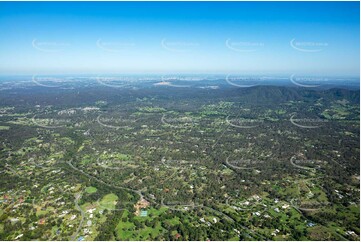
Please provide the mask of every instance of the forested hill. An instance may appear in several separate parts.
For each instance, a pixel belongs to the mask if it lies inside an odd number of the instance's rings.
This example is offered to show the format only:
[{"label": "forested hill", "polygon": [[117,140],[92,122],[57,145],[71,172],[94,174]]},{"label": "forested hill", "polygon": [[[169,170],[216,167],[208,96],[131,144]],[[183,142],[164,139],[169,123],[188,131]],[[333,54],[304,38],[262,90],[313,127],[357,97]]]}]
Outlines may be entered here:
[{"label": "forested hill", "polygon": [[293,87],[269,86],[253,86],[255,87],[244,88],[240,88],[229,90],[229,95],[232,96],[236,95],[240,97],[246,101],[259,103],[262,102],[277,102],[290,101],[313,100],[317,100],[321,98],[332,101],[337,100],[342,100],[344,99],[352,103],[360,103],[360,95],[359,90],[354,90],[335,88],[327,90],[318,90],[305,88]]},{"label": "forested hill", "polygon": [[314,102],[320,99],[327,101],[346,101],[353,104],[359,103],[360,99],[360,95],[359,90],[355,90],[336,88],[326,90],[296,87],[274,86],[256,86],[244,88],[236,87],[231,87],[215,89],[206,89],[187,87],[174,87],[168,86],[156,87],[156,86],[140,88],[113,88],[101,85],[85,87],[79,85],[70,89],[56,88],[48,88],[39,86],[23,88],[14,88],[11,90],[0,90],[0,102],[6,105],[21,105],[22,108],[31,107],[38,105],[56,105],[60,104],[65,106],[77,104],[80,105],[93,105],[96,101],[101,100],[116,104],[133,102],[140,98],[154,97],[155,96],[161,100],[167,101],[188,100],[226,100],[252,104],[276,104],[291,101],[299,101]]}]

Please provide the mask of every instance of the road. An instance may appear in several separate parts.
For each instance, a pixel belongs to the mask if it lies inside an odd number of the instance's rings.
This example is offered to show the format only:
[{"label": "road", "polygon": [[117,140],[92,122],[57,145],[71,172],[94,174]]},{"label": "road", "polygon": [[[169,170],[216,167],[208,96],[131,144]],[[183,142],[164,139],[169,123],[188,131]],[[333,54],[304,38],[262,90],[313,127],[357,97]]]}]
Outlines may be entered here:
[{"label": "road", "polygon": [[229,163],[229,156],[228,156],[225,161],[225,164],[230,167],[236,169],[241,169],[245,170],[250,169],[256,169],[253,167],[241,167],[230,164]]},{"label": "road", "polygon": [[71,241],[75,241],[78,236],[79,233],[83,225],[84,221],[85,214],[83,210],[82,210],[78,204],[79,201],[82,195],[81,193],[77,193],[76,195],[75,193],[75,199],[74,201],[76,209],[80,211],[81,215],[81,220],[78,227],[76,231],[71,237],[70,239]]},{"label": "road", "polygon": [[77,171],[90,178],[96,180],[96,181],[105,185],[111,188],[120,189],[121,189],[135,193],[139,195],[140,196],[140,200],[142,200],[144,197],[140,190],[137,190],[121,186],[117,186],[109,184],[87,173],[82,170],[79,169],[72,164],[71,161],[67,161],[69,162],[66,162],[70,167],[76,171]]}]

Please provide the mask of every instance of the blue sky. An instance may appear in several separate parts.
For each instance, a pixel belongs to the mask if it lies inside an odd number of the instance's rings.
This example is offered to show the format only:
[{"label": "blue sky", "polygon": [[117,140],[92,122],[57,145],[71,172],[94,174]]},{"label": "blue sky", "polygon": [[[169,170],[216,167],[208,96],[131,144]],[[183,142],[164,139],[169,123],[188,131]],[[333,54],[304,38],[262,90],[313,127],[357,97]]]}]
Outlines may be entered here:
[{"label": "blue sky", "polygon": [[72,74],[117,73],[252,73],[286,74],[295,73],[323,75],[336,75],[359,76],[360,43],[359,34],[359,2],[155,2],[46,2],[0,2],[0,74]]}]

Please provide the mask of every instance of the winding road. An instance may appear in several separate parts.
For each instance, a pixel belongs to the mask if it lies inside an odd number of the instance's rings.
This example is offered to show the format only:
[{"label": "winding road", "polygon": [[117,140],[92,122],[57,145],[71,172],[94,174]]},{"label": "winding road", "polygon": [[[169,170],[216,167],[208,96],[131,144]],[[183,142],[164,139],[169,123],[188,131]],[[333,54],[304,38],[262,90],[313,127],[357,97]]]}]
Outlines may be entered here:
[{"label": "winding road", "polygon": [[75,233],[71,236],[70,240],[75,241],[83,225],[84,221],[85,214],[84,212],[78,204],[79,201],[82,195],[82,193],[78,193],[76,194],[75,195],[75,201],[74,199],[75,206],[78,211],[80,211],[81,215],[81,220]]},{"label": "winding road", "polygon": [[71,161],[67,161],[69,162],[66,162],[71,168],[75,170],[92,179],[96,180],[96,181],[105,185],[109,187],[117,189],[121,189],[135,193],[139,195],[141,201],[144,198],[143,193],[142,195],[141,190],[137,190],[121,186],[117,186],[109,184],[91,175],[90,175],[82,170],[79,169],[72,164]]}]

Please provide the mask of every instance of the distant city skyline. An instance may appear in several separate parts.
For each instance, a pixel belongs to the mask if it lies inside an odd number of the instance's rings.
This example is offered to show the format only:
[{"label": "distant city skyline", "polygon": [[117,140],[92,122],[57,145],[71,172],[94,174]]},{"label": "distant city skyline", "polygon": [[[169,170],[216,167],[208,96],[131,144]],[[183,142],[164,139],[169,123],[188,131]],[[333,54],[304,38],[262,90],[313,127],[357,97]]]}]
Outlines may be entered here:
[{"label": "distant city skyline", "polygon": [[276,74],[288,75],[293,73],[328,76],[359,76],[360,57],[359,2],[0,2],[0,26],[2,38],[0,38],[0,75],[72,74],[117,73],[147,74],[152,73],[193,73],[208,74],[237,73]]}]

